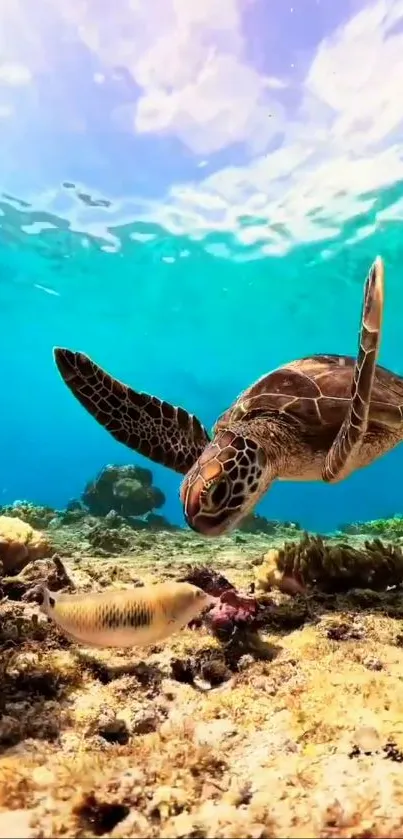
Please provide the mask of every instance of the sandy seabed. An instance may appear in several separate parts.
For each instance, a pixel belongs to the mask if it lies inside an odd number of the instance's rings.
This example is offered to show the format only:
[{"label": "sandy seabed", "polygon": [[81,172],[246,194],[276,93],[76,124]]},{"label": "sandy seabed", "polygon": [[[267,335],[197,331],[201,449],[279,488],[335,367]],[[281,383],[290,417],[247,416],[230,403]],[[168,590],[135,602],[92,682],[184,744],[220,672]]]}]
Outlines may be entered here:
[{"label": "sandy seabed", "polygon": [[[71,643],[29,602],[4,598],[0,604],[0,837],[198,837],[252,837],[403,837],[403,595],[371,598],[370,594],[288,596],[277,591],[273,596],[276,607],[262,634],[259,649],[234,649],[213,637],[206,628],[187,629],[156,647],[126,651],[90,650]],[[210,542],[187,532],[136,533],[137,549],[126,556],[90,557],[65,529],[54,534],[55,546],[73,583],[80,589],[92,590],[180,577],[191,564],[210,565],[245,589],[255,577],[253,562],[273,545],[269,536],[244,534]],[[23,571],[22,581],[52,573],[52,560],[39,560]]]}]

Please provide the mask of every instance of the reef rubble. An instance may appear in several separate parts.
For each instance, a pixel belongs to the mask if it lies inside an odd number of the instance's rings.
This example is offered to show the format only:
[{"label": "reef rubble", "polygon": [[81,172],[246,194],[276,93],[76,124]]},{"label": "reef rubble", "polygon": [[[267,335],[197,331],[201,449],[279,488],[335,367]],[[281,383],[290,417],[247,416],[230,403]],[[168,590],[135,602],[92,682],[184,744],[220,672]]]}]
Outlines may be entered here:
[{"label": "reef rubble", "polygon": [[[401,688],[403,667],[403,557],[399,535],[388,542],[377,532],[318,537],[303,533],[296,525],[271,523],[252,532],[243,529],[214,541],[180,528],[135,528],[118,510],[100,517],[76,508],[60,514],[20,502],[20,507],[0,511],[14,526],[13,536],[0,528],[0,548],[18,535],[22,545],[42,545],[42,551],[0,570],[0,837],[122,837],[207,837],[213,839],[284,837],[403,837],[403,693]],[[93,591],[144,584],[166,578],[192,581],[219,597],[211,612],[162,644],[137,650],[97,650],[76,646],[39,612],[34,591],[42,581],[52,590]],[[114,531],[121,541],[102,548],[101,535]]]}]

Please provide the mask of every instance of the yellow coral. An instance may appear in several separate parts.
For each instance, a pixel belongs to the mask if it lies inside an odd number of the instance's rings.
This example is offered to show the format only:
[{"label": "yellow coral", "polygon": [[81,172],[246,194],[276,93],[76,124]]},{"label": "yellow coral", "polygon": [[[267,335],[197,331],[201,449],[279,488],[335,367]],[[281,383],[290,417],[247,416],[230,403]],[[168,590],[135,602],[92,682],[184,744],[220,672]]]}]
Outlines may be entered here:
[{"label": "yellow coral", "polygon": [[3,569],[6,574],[14,573],[22,569],[28,562],[49,556],[51,552],[49,543],[45,536],[25,522],[16,517],[0,516],[0,559]]},{"label": "yellow coral", "polygon": [[255,582],[259,590],[267,592],[275,588],[277,588],[284,593],[289,594],[295,594],[303,590],[303,586],[294,578],[290,574],[286,574],[284,569],[281,566],[281,554],[278,549],[272,548],[263,557],[262,564],[258,565],[255,571]]}]

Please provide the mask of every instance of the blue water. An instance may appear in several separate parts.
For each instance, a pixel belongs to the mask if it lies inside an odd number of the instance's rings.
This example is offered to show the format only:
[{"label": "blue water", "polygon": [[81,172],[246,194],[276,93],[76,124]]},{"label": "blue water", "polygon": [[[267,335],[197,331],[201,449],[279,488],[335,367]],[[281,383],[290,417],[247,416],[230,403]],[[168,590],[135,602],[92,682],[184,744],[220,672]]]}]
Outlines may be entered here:
[{"label": "blue water", "polygon": [[[106,215],[102,231],[83,234],[61,215],[22,205],[15,197],[3,195],[0,202],[0,355],[1,359],[0,466],[0,505],[23,499],[60,508],[83,491],[84,486],[106,463],[151,465],[156,483],[168,498],[163,511],[172,522],[184,523],[178,498],[179,476],[155,465],[114,441],[74,399],[56,372],[51,349],[56,344],[87,353],[114,376],[141,390],[153,393],[198,415],[206,427],[256,378],[282,363],[315,352],[355,354],[364,278],[374,257],[380,252],[386,263],[386,304],[380,363],[403,375],[403,242],[396,214],[390,211],[403,195],[403,185],[397,184],[387,190],[359,197],[367,208],[311,243],[288,242],[286,230],[276,230],[280,253],[266,253],[258,234],[252,244],[242,244],[239,236],[207,232],[197,239],[175,234],[155,224],[132,221],[114,227],[107,219],[112,208],[99,208],[98,216]],[[318,531],[331,530],[343,522],[403,513],[403,446],[338,485],[275,483],[257,510],[270,518],[293,520]],[[69,188],[60,187],[60,201]],[[104,239],[109,224],[111,240]]]}]

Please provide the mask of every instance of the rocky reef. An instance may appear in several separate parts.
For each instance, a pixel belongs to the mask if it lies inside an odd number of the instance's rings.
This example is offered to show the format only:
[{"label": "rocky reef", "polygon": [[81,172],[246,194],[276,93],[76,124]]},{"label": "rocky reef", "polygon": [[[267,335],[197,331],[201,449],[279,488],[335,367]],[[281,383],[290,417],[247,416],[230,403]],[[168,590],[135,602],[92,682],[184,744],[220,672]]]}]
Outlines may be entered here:
[{"label": "rocky reef", "polygon": [[46,506],[36,505],[31,502],[23,500],[17,500],[12,504],[0,507],[0,515],[10,518],[18,518],[33,528],[39,530],[46,530],[51,521],[62,514],[52,508]]},{"label": "rocky reef", "polygon": [[72,499],[67,505],[65,510],[56,510],[46,506],[38,506],[26,501],[18,501],[0,508],[1,514],[11,517],[17,517],[33,527],[41,529],[79,521],[87,517],[104,518],[111,514],[121,521],[130,520],[133,526],[155,529],[159,526],[170,526],[166,519],[153,511],[164,505],[166,499],[161,490],[153,485],[153,478],[150,470],[135,466],[122,466],[108,465],[102,469],[96,478],[88,482],[80,499]]},{"label": "rocky reef", "polygon": [[377,519],[364,522],[355,522],[340,525],[339,532],[351,535],[360,535],[371,534],[385,539],[398,540],[403,537],[403,516],[399,515],[395,515],[390,517]]},{"label": "rocky reef", "polygon": [[153,485],[153,478],[151,470],[131,465],[124,466],[108,465],[102,469],[98,476],[86,485],[80,501],[92,516],[105,516],[113,510],[124,518],[141,517],[163,506],[166,499],[161,490]]},{"label": "rocky reef", "polygon": [[161,490],[153,485],[153,478],[150,470],[134,466],[118,466],[110,465],[103,468],[97,477],[87,484],[80,499],[72,499],[63,511],[44,506],[35,505],[27,501],[17,501],[0,509],[0,515],[19,520],[32,528],[52,532],[61,528],[67,528],[66,538],[71,545],[71,537],[81,546],[87,542],[90,550],[106,555],[118,554],[123,550],[130,551],[131,543],[136,540],[133,530],[165,531],[176,528],[165,517],[153,511],[165,504],[165,497]]},{"label": "rocky reef", "polygon": [[243,533],[261,533],[272,536],[290,535],[290,532],[295,531],[301,531],[301,526],[298,522],[286,521],[282,522],[268,519],[259,514],[253,513],[246,516],[238,526],[238,530]]},{"label": "rocky reef", "polygon": [[[165,495],[154,484],[151,470],[131,465],[124,466],[108,465],[103,468],[95,479],[88,482],[80,498],[71,500],[63,511],[46,506],[35,505],[31,502],[22,500],[0,508],[0,514],[10,518],[17,518],[34,529],[54,534],[56,530],[61,530],[59,542],[68,553],[84,549],[86,553],[104,556],[114,556],[135,551],[141,539],[137,531],[156,533],[169,531],[186,532],[187,528],[181,528],[169,522],[165,516],[155,512],[165,504]],[[237,538],[240,542],[251,534],[264,534],[276,539],[290,538],[301,529],[296,522],[280,522],[269,520],[259,514],[251,514],[244,519],[237,533]]]},{"label": "rocky reef", "polygon": [[[402,835],[403,815],[401,683],[403,664],[402,556],[399,548],[379,541],[354,543],[294,535],[287,542],[261,532],[236,534],[208,541],[189,531],[130,530],[136,543],[112,557],[87,555],[88,542],[79,543],[75,522],[47,529],[43,538],[52,557],[33,558],[14,575],[2,575],[0,612],[0,836],[18,835],[31,839],[47,836],[158,839],[187,837],[265,839],[288,836],[385,838]],[[38,582],[45,582],[52,591],[99,591],[168,579],[189,579],[219,598],[211,613],[160,645],[127,651],[91,650],[75,645],[38,611],[35,592]],[[259,590],[255,575],[263,571],[269,550],[277,553],[271,558],[275,576]],[[300,588],[291,597],[282,590],[284,578],[295,578]]]},{"label": "rocky reef", "polygon": [[[403,554],[396,519],[385,520],[382,531],[364,529],[326,537],[303,533],[298,524],[273,522],[254,514],[238,530],[219,539],[204,539],[188,529],[173,528],[157,514],[159,493],[151,478],[132,471],[115,472],[113,482],[108,468],[63,512],[20,501],[0,512],[0,835],[40,839],[45,836],[159,839],[194,837],[213,839],[276,839],[301,836],[382,839],[403,836],[403,748],[401,686],[403,667]],[[189,580],[218,598],[209,612],[163,643],[145,649],[99,650],[77,646],[38,610],[38,584],[46,583],[51,591],[90,592],[143,585],[165,579]],[[136,481],[149,490],[135,508]],[[112,497],[126,500],[127,506],[108,508]],[[100,476],[102,501],[95,500]]]}]

